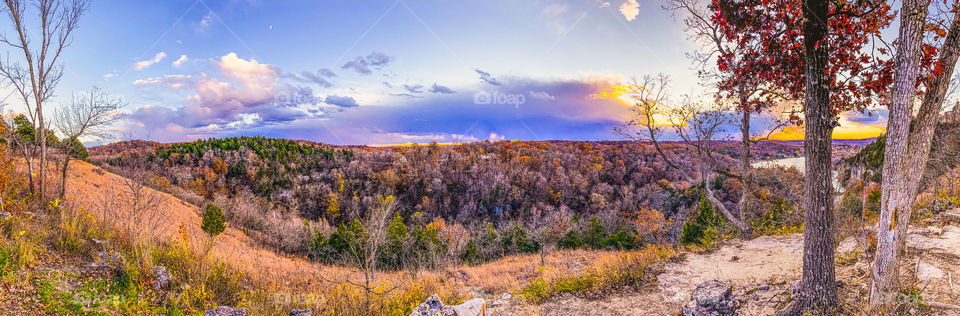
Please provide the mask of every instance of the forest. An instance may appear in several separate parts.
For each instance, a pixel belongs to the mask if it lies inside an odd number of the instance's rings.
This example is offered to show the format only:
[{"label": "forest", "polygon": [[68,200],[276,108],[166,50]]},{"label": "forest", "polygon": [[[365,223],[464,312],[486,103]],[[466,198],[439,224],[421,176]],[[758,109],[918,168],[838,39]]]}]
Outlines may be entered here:
[{"label": "forest", "polygon": [[[212,203],[222,208],[230,224],[243,228],[268,248],[287,253],[305,255],[326,263],[350,263],[349,246],[365,233],[361,221],[388,197],[397,205],[391,210],[388,241],[381,258],[389,268],[430,267],[466,262],[481,263],[511,254],[544,252],[557,248],[632,249],[649,244],[667,244],[680,239],[690,210],[701,203],[701,187],[684,179],[680,172],[694,173],[693,168],[681,171],[669,168],[649,144],[629,142],[548,142],[504,141],[450,145],[426,144],[382,148],[368,147],[340,148],[332,146],[258,137],[240,137],[161,145],[134,141],[91,148],[91,161],[123,174],[146,171],[154,186],[200,206]],[[800,198],[801,174],[795,170],[759,170],[755,181],[765,188],[755,200],[757,210],[770,210],[772,205],[781,204],[793,209]],[[708,184],[732,208],[743,193],[739,180],[720,176]],[[755,153],[761,157],[788,157],[798,154],[797,146],[763,141]],[[737,142],[717,142],[726,166],[735,164]],[[666,143],[667,152],[673,157],[694,157],[691,146],[681,143]],[[733,229],[718,224],[716,230],[732,235]],[[755,225],[783,226],[785,218],[776,218],[780,222]],[[700,242],[699,238],[685,238],[689,242]],[[759,219],[765,214],[751,215]]]}]

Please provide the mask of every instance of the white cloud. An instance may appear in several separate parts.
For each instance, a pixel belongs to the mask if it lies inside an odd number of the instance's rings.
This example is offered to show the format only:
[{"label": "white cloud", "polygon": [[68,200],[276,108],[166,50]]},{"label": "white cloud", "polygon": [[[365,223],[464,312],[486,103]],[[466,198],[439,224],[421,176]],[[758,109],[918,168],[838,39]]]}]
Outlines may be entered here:
[{"label": "white cloud", "polygon": [[103,79],[106,81],[111,79],[117,76],[118,75],[114,72],[115,73],[110,73],[103,75]]},{"label": "white cloud", "polygon": [[186,54],[182,55],[176,60],[172,63],[172,66],[177,67],[181,66],[184,63],[188,61],[188,58]]},{"label": "white cloud", "polygon": [[138,70],[142,70],[147,68],[159,62],[165,58],[167,56],[165,52],[160,52],[155,55],[153,59],[137,62],[133,64],[134,69]]},{"label": "white cloud", "polygon": [[560,15],[568,11],[569,7],[564,4],[557,3],[549,5],[542,10],[541,14],[548,16],[555,17]]},{"label": "white cloud", "polygon": [[201,26],[203,27],[207,27],[211,25],[213,21],[214,17],[214,15],[213,11],[211,11],[206,15],[204,16],[200,22]]},{"label": "white cloud", "polygon": [[619,9],[621,13],[628,21],[632,21],[638,16],[639,12],[639,3],[635,0],[628,0],[622,4]]},{"label": "white cloud", "polygon": [[551,95],[547,92],[543,91],[534,91],[530,90],[532,91],[528,91],[528,94],[531,98],[546,101],[552,101],[556,99],[556,97]]}]

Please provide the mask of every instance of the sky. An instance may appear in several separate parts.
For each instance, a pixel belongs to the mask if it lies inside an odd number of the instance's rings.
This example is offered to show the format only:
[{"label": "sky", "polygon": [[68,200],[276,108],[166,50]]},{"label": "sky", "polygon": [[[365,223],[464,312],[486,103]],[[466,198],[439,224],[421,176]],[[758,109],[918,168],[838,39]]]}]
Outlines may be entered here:
[{"label": "sky", "polygon": [[[67,102],[71,96],[96,86],[127,101],[122,120],[113,126],[113,140],[134,138],[170,142],[243,135],[301,139],[334,144],[389,144],[515,140],[623,140],[613,129],[633,117],[628,104],[617,92],[632,77],[661,73],[670,74],[673,94],[702,93],[694,66],[684,54],[697,47],[684,34],[678,19],[660,7],[660,1],[634,0],[368,0],[360,1],[174,0],[156,1],[98,0],[93,3],[63,57],[65,73],[53,102]],[[844,113],[837,138],[875,137],[886,123],[885,110],[869,114]],[[758,117],[754,133],[761,134],[773,124]],[[802,135],[795,127],[776,134],[787,140]],[[11,100],[7,111],[24,111]]]}]

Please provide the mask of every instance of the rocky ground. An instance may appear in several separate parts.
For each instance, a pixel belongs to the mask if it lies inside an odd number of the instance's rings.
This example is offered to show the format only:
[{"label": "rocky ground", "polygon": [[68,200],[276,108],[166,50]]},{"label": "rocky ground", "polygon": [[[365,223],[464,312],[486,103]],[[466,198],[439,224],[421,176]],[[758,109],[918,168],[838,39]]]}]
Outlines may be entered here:
[{"label": "rocky ground", "polygon": [[[773,315],[787,304],[801,274],[803,235],[796,234],[783,236],[767,236],[748,241],[732,241],[708,253],[688,253],[676,262],[662,264],[651,269],[660,273],[652,284],[640,292],[630,290],[620,295],[593,300],[567,295],[545,304],[533,306],[514,300],[491,301],[487,310],[487,315],[677,315],[696,307],[696,302],[712,306],[736,305],[738,315]],[[960,315],[960,308],[955,305],[960,299],[960,285],[954,279],[960,271],[960,208],[935,214],[914,226],[907,238],[907,255],[901,267],[902,280],[915,288],[915,293],[903,294],[896,314],[913,315]],[[871,257],[866,254],[864,243],[851,236],[840,242],[837,251],[837,270],[842,303],[847,314],[866,315],[864,309],[869,290]]]}]

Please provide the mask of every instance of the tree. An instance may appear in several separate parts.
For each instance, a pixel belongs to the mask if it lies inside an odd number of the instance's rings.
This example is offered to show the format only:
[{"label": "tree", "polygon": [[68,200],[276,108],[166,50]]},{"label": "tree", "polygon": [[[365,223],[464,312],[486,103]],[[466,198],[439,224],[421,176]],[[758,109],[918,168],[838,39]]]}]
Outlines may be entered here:
[{"label": "tree", "polygon": [[[750,197],[756,192],[754,182],[751,161],[751,144],[756,141],[751,133],[751,119],[755,111],[758,115],[781,99],[779,94],[772,92],[769,82],[765,82],[761,72],[765,69],[759,66],[761,55],[751,50],[761,38],[752,34],[742,34],[726,31],[723,21],[714,17],[716,7],[712,1],[696,0],[668,0],[664,8],[684,16],[683,23],[687,36],[701,46],[697,50],[688,53],[688,57],[698,65],[700,78],[715,86],[717,90],[715,94],[717,101],[732,104],[740,115],[741,150],[739,160],[739,175],[724,173],[737,179],[743,183],[742,193],[738,204],[738,215],[742,220],[746,220]],[[777,124],[769,129],[771,134],[783,126],[785,122],[774,122]]]},{"label": "tree", "polygon": [[[669,78],[662,74],[657,76],[646,76],[641,79],[634,79],[631,85],[635,102],[632,107],[637,116],[617,131],[621,134],[634,140],[652,142],[657,153],[670,167],[680,171],[685,180],[694,183],[701,183],[705,187],[704,195],[716,208],[725,217],[736,226],[743,236],[748,236],[750,231],[749,223],[743,218],[736,216],[717,198],[708,184],[718,168],[719,164],[713,148],[717,135],[728,121],[725,110],[704,105],[686,97],[680,106],[670,106],[667,89],[669,84]],[[663,150],[660,139],[664,132],[663,125],[672,127],[677,136],[695,150],[698,169],[698,176],[695,180],[675,162],[676,158],[669,155]],[[640,128],[634,132],[632,128]]]},{"label": "tree", "polygon": [[220,208],[212,204],[208,204],[205,208],[205,210],[202,216],[202,222],[201,229],[209,236],[211,240],[221,233],[225,230],[225,218]]},{"label": "tree", "polygon": [[805,86],[804,117],[806,121],[804,141],[806,179],[805,183],[806,195],[804,200],[805,222],[803,269],[800,294],[791,313],[799,314],[807,310],[816,311],[822,314],[837,314],[838,303],[834,263],[834,239],[832,169],[832,133],[836,120],[830,104],[831,94],[828,68],[830,42],[827,38],[828,3],[824,0],[803,0],[803,22],[805,69]]},{"label": "tree", "polygon": [[[903,5],[894,70],[894,81],[891,93],[890,116],[888,122],[881,194],[881,209],[877,235],[877,251],[873,266],[870,306],[875,309],[891,304],[899,288],[898,256],[903,249],[908,228],[922,173],[927,164],[936,125],[960,52],[960,14],[955,14],[947,31],[938,27],[939,23],[928,23],[929,0],[906,0]],[[927,79],[922,73],[925,54],[929,55],[931,45],[924,44],[924,30],[934,28],[935,38],[943,37],[942,50]],[[917,81],[925,79],[925,90],[919,112],[911,119],[918,90]],[[956,12],[956,2],[954,2],[950,11]]]},{"label": "tree", "polygon": [[55,115],[57,127],[63,137],[59,147],[62,153],[60,169],[60,188],[59,197],[63,200],[66,190],[67,174],[71,158],[77,158],[81,150],[86,151],[78,139],[83,136],[102,136],[105,127],[119,118],[118,112],[125,104],[122,99],[111,97],[97,87],[93,87],[86,95],[74,96],[72,102],[57,109]]},{"label": "tree", "polygon": [[[80,18],[89,7],[89,0],[5,0],[6,12],[16,35],[12,37],[7,34],[0,35],[0,43],[6,44],[11,48],[22,52],[24,65],[9,59],[0,62],[0,73],[15,90],[23,101],[32,124],[37,127],[39,140],[46,140],[47,125],[44,119],[44,103],[52,97],[63,73],[63,68],[59,59],[64,48],[70,45],[73,32],[78,28]],[[37,182],[37,193],[43,199],[47,154],[47,142],[39,141],[39,164]],[[40,30],[33,30],[27,23],[33,21],[26,16],[28,7],[35,8]],[[33,156],[25,156],[28,165],[32,163]],[[38,33],[40,38],[38,43],[33,43],[34,37]]]},{"label": "tree", "polygon": [[394,196],[379,197],[377,205],[367,210],[367,215],[362,225],[363,231],[357,243],[349,243],[349,251],[351,258],[361,270],[363,279],[359,283],[348,279],[345,281],[364,290],[365,300],[364,305],[369,312],[373,296],[381,296],[390,292],[397,287],[384,290],[379,288],[376,281],[379,264],[378,258],[383,245],[387,239],[389,232],[389,223],[397,203]]},{"label": "tree", "polygon": [[805,123],[804,148],[806,156],[804,212],[805,228],[803,267],[800,295],[783,311],[789,314],[809,312],[821,314],[834,314],[839,311],[834,271],[833,192],[831,177],[832,130],[838,125],[837,114],[853,109],[864,111],[882,95],[891,79],[886,48],[877,46],[882,30],[888,26],[893,18],[890,6],[882,1],[837,2],[821,0],[761,0],[747,1],[717,0],[716,5],[717,15],[727,31],[746,38],[759,37],[756,45],[751,46],[750,51],[759,55],[759,74],[789,100],[803,100],[803,117],[790,116],[792,122]]}]

